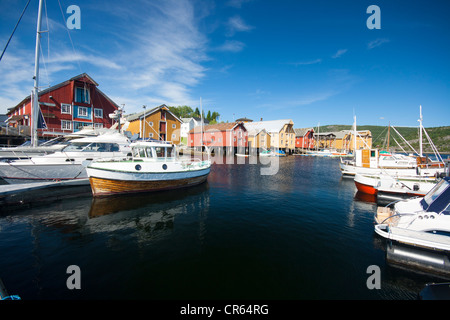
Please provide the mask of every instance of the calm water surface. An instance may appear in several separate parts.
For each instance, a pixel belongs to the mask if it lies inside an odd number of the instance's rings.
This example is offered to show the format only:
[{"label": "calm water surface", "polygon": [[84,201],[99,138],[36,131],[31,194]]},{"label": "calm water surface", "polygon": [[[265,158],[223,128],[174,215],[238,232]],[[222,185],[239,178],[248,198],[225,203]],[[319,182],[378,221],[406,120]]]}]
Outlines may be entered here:
[{"label": "calm water surface", "polygon": [[[95,199],[89,196],[63,200],[35,207],[3,210],[0,216],[0,276],[11,294],[17,294],[25,299],[414,299],[427,282],[438,281],[432,276],[395,268],[386,262],[386,243],[373,233],[373,216],[377,206],[371,199],[362,199],[356,192],[353,180],[342,178],[338,166],[338,159],[291,156],[280,159],[278,174],[272,175],[260,175],[261,164],[214,164],[207,183],[189,189],[140,195]],[[66,285],[67,269],[71,265],[78,265],[81,271],[81,290],[69,290]],[[367,268],[372,265],[379,266],[381,271],[381,289],[368,290],[366,283],[368,277]]]}]

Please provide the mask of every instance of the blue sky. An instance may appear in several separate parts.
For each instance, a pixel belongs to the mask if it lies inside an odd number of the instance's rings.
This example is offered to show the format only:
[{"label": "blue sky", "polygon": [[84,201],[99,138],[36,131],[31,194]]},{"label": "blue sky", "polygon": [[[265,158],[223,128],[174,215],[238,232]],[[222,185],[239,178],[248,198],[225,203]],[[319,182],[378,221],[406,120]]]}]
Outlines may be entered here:
[{"label": "blue sky", "polygon": [[[429,127],[450,125],[450,2],[445,0],[428,1],[332,0],[301,1],[237,0],[181,0],[125,1],[107,0],[76,1],[60,0],[47,2],[42,26],[50,31],[42,36],[40,83],[42,90],[86,71],[99,84],[99,88],[120,105],[124,104],[126,114],[141,111],[143,106],[152,107],[162,104],[200,106],[200,97],[204,110],[219,111],[222,121],[232,121],[236,118],[245,117],[257,120],[293,119],[296,128],[330,124],[352,124],[354,114],[358,124],[418,126],[419,105],[423,106],[424,126]],[[0,114],[20,102],[31,91],[33,84],[35,36],[38,0],[32,0],[0,64]],[[0,45],[2,50],[28,0],[0,0],[2,10],[0,22]],[[366,22],[370,15],[365,10],[373,4],[381,8],[381,29],[367,29]],[[81,12],[81,29],[68,30],[66,22],[70,15],[66,11],[70,5],[78,5]]]}]

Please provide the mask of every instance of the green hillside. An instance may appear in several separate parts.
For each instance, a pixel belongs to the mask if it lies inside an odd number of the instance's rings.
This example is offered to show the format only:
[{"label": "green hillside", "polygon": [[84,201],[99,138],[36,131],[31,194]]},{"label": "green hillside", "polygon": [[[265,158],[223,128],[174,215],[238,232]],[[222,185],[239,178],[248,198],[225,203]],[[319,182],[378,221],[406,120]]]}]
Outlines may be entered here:
[{"label": "green hillside", "polygon": [[[432,141],[439,151],[441,153],[450,153],[450,126],[444,126],[442,127],[435,127],[425,128],[425,129]],[[369,125],[358,125],[357,130],[370,130],[372,134],[372,143],[374,147],[385,148],[387,145],[388,127]],[[419,151],[419,133],[418,127],[395,127],[395,128],[415,150]],[[402,150],[395,141],[395,140],[408,152],[413,151],[406,144],[391,127],[390,134],[390,147],[398,151]],[[327,125],[325,126],[320,126],[320,132],[328,132],[344,130],[352,130],[352,125]],[[432,152],[431,148],[424,134],[423,141],[423,146],[424,152]]]}]

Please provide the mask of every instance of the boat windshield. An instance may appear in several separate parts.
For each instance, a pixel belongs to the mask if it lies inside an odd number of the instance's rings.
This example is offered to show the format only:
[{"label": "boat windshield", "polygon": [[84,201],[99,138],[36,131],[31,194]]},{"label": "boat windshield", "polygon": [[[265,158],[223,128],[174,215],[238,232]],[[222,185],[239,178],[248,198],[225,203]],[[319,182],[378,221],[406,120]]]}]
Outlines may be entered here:
[{"label": "boat windshield", "polygon": [[175,155],[175,148],[171,146],[169,147],[161,147],[159,146],[155,147],[134,146],[132,149],[133,157],[136,158],[167,158],[174,157]]},{"label": "boat windshield", "polygon": [[428,211],[438,212],[438,213],[442,211],[446,206],[448,211],[450,190],[449,183],[447,179],[443,179],[436,184],[430,192],[427,193],[421,201],[423,208]]},{"label": "boat windshield", "polygon": [[89,142],[72,142],[61,151],[66,152],[83,151],[84,148],[90,144]]},{"label": "boat windshield", "polygon": [[112,152],[119,151],[119,145],[115,143],[108,143],[88,142],[72,142],[62,150],[65,152],[72,152],[76,151],[81,152],[79,151],[86,152]]}]

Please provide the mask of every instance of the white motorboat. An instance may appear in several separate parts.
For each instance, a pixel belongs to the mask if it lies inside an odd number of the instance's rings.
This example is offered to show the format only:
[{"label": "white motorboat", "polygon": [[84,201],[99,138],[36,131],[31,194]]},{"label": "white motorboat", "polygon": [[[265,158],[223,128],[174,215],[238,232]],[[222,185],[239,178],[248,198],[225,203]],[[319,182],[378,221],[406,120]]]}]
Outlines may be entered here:
[{"label": "white motorboat", "polygon": [[423,247],[428,249],[450,251],[450,177],[443,177],[425,197],[400,201],[395,204],[393,209],[386,207],[379,207],[375,219],[376,223],[375,228],[375,232],[379,235],[387,239],[403,243],[409,245]]},{"label": "white motorboat", "polygon": [[93,137],[112,131],[111,129],[97,129],[85,127],[81,130],[76,132],[54,138],[50,140],[46,141],[39,145],[33,147],[29,141],[19,146],[8,147],[4,147],[0,148],[0,160],[6,160],[27,159],[34,156],[49,154],[62,150],[66,146],[68,145],[71,140],[77,139],[85,137]]},{"label": "white motorboat", "polygon": [[131,152],[130,141],[127,137],[117,132],[112,133],[107,133],[94,137],[88,137],[71,140],[69,144],[60,151],[55,152],[51,154],[36,156],[24,159],[0,162],[0,177],[10,184],[49,181],[57,181],[77,179],[84,179],[86,184],[89,184],[86,169],[87,164],[94,160],[108,158],[124,159]]},{"label": "white motorboat", "polygon": [[179,158],[176,151],[176,146],[169,143],[157,142],[140,142],[131,144],[132,152],[132,158],[117,161],[113,160],[101,160],[92,162],[86,169],[94,196],[99,196],[128,193],[148,192],[182,188],[199,184],[206,180],[210,172],[211,164],[210,160],[191,159],[190,157],[183,158]]}]

